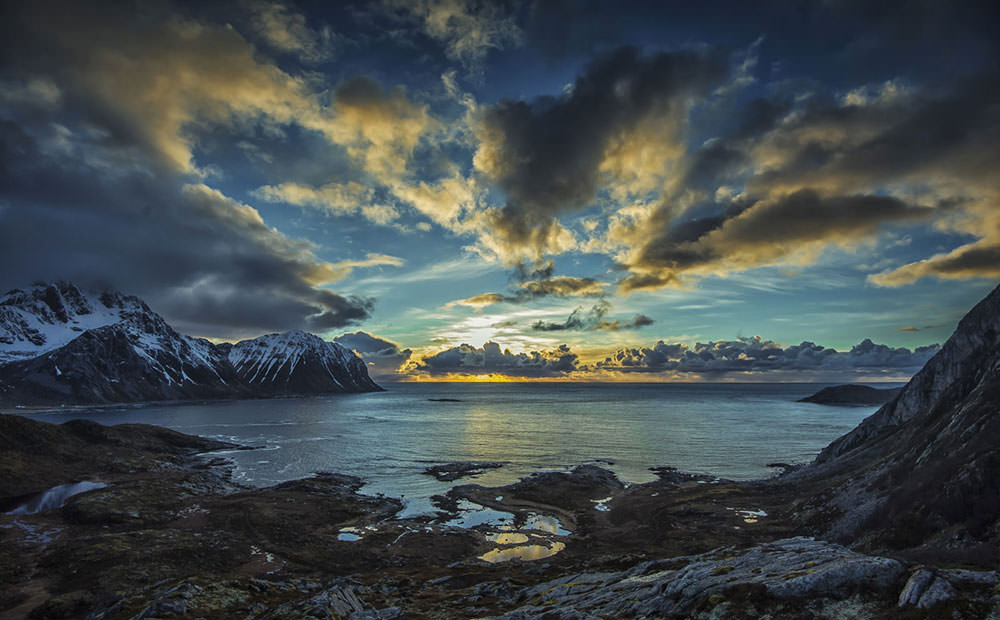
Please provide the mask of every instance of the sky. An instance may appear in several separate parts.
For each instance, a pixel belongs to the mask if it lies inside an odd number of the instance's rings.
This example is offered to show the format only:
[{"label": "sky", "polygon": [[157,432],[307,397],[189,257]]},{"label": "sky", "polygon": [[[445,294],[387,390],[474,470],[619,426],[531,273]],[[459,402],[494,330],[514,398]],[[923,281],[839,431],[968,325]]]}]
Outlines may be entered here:
[{"label": "sky", "polygon": [[963,316],[1000,279],[1000,10],[995,3],[854,0],[671,3],[433,0],[362,2],[39,2],[0,5],[0,288],[58,279],[139,295],[181,332],[221,341],[304,328],[357,350],[378,380],[584,380],[869,381],[906,379],[930,357]]}]

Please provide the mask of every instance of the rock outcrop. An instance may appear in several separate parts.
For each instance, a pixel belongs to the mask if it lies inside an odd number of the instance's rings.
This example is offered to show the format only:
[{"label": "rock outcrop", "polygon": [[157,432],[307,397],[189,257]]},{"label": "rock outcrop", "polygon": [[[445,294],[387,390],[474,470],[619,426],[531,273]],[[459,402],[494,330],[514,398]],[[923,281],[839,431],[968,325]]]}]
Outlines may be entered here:
[{"label": "rock outcrop", "polygon": [[[625,571],[572,574],[523,590],[519,595],[520,607],[497,617],[509,620],[530,620],[548,618],[627,618],[686,617],[698,610],[719,609],[722,613],[715,617],[756,617],[772,611],[776,617],[813,617],[800,612],[809,604],[818,609],[864,590],[869,596],[882,592],[894,591],[902,585],[906,568],[896,560],[859,554],[838,545],[804,538],[780,540],[743,550],[724,548],[709,553],[641,563]],[[558,610],[558,616],[548,615]]]}]

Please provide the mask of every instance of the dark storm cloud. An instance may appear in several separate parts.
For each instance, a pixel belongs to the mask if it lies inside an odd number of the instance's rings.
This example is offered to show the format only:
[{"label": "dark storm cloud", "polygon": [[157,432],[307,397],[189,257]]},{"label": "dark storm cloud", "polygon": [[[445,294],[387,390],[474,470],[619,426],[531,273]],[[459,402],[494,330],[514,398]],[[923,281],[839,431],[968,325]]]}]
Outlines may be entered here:
[{"label": "dark storm cloud", "polygon": [[529,266],[523,262],[516,265],[511,274],[512,284],[508,293],[484,293],[456,301],[451,304],[479,307],[500,303],[510,303],[517,304],[547,297],[596,297],[603,294],[607,283],[591,278],[554,275],[555,266],[551,260],[534,266]]},{"label": "dark storm cloud", "polygon": [[143,297],[181,329],[204,335],[228,337],[296,327],[318,330],[340,327],[368,317],[372,300],[343,296],[315,286],[329,266],[316,259],[307,248],[267,227],[252,210],[198,185],[183,190],[141,174],[121,180],[121,185],[107,185],[66,168],[80,165],[43,160],[42,166],[28,171],[22,166],[16,182],[8,178],[0,189],[10,205],[0,211],[0,226],[5,232],[4,261],[0,261],[0,281],[7,287],[23,285],[26,280],[66,278],[86,284],[98,278],[103,283]]},{"label": "dark storm cloud", "polygon": [[362,331],[347,333],[334,338],[334,342],[354,351],[368,364],[370,374],[377,378],[393,378],[398,376],[397,370],[410,359],[412,353],[411,349],[403,349],[397,344]]},{"label": "dark storm cloud", "polygon": [[478,307],[500,303],[512,303],[516,304],[547,297],[597,297],[604,293],[605,283],[591,278],[582,278],[566,276],[558,276],[542,280],[533,280],[516,283],[510,293],[486,293],[459,300],[451,303],[458,305]]},{"label": "dark storm cloud", "polygon": [[887,82],[880,91],[850,93],[840,100],[813,96],[795,116],[784,118],[762,137],[779,164],[751,179],[750,188],[765,188],[780,184],[813,182],[869,185],[894,181],[916,174],[931,172],[978,183],[992,177],[996,142],[1000,135],[1000,114],[995,105],[1000,93],[1000,74],[994,69],[959,80],[948,93],[910,93],[904,85]]},{"label": "dark storm cloud", "polygon": [[734,271],[785,260],[796,252],[805,253],[805,261],[812,257],[807,253],[834,243],[848,244],[874,232],[885,222],[913,221],[930,218],[940,209],[918,205],[912,205],[894,197],[869,195],[854,195],[825,197],[810,189],[803,189],[774,199],[760,201],[746,208],[731,210],[724,216],[691,221],[667,229],[645,245],[629,267],[635,272],[620,283],[626,291],[676,283],[679,278],[691,272],[714,270]]},{"label": "dark storm cloud", "polygon": [[620,349],[604,360],[593,365],[594,369],[617,372],[670,372],[703,374],[737,372],[798,371],[888,370],[911,373],[923,366],[939,349],[939,345],[920,347],[914,350],[888,347],[866,339],[845,353],[809,342],[787,347],[756,337],[731,341],[719,341],[696,344],[692,346],[659,342],[649,347]]},{"label": "dark storm cloud", "polygon": [[662,117],[665,125],[684,115],[688,98],[705,93],[725,75],[725,64],[720,58],[692,52],[679,52],[645,55],[632,48],[622,48],[595,59],[562,96],[542,97],[530,102],[504,100],[484,111],[478,133],[481,143],[476,159],[477,166],[494,180],[507,196],[507,203],[491,222],[507,243],[517,246],[546,247],[556,235],[552,218],[567,210],[580,207],[593,200],[601,182],[601,165],[614,142],[627,136],[643,121],[653,116]]},{"label": "dark storm cloud", "polygon": [[580,308],[575,309],[564,322],[550,322],[539,320],[532,324],[532,329],[538,331],[603,331],[612,332],[637,329],[654,324],[654,320],[644,314],[636,314],[630,319],[606,319],[607,315],[611,309],[611,304],[604,299],[593,306],[589,311],[585,312]]},{"label": "dark storm cloud", "polygon": [[[1000,75],[997,70],[994,36],[983,38],[987,23],[996,24],[997,7],[971,4],[956,8],[922,2],[910,7],[914,21],[887,19],[894,11],[851,3],[832,3],[807,10],[816,19],[822,14],[858,32],[891,31],[903,44],[953,38],[971,54],[968,65],[953,65],[952,74],[921,84],[919,72],[908,75],[903,64],[879,81],[834,88],[818,79],[793,79],[768,85],[768,94],[726,111],[730,116],[717,124],[718,134],[686,154],[679,188],[660,197],[662,204],[621,243],[631,249],[625,290],[680,285],[709,273],[718,275],[779,263],[806,264],[816,261],[822,248],[876,235],[882,226],[918,220],[939,222],[944,230],[977,237],[978,241],[869,278],[876,285],[897,286],[924,277],[960,278],[1000,276],[1000,212],[996,208],[996,144],[1000,142]],[[743,206],[723,212],[736,187]],[[700,195],[693,206],[678,207],[679,196]],[[865,45],[882,45],[874,38]]]},{"label": "dark storm cloud", "polygon": [[488,342],[479,348],[464,344],[440,352],[413,363],[406,371],[411,374],[425,374],[430,376],[499,374],[514,377],[534,378],[566,376],[577,368],[577,356],[565,344],[549,351],[533,351],[516,354],[494,342]]},{"label": "dark storm cloud", "polygon": [[948,78],[996,49],[1000,9],[991,0],[967,0],[959,2],[941,2],[937,0],[835,0],[816,2],[705,0],[697,2],[650,2],[643,0],[620,0],[612,3],[600,0],[541,0],[534,5],[526,28],[529,43],[558,58],[606,47],[620,41],[633,40],[652,28],[661,39],[708,42],[751,41],[764,33],[772,56],[767,60],[772,72],[780,76],[802,74],[803,70],[819,74],[820,79],[870,81],[901,72],[933,79]]},{"label": "dark storm cloud", "polygon": [[[183,331],[225,338],[293,328],[320,330],[341,327],[368,318],[373,300],[339,295],[320,286],[343,275],[338,266],[318,259],[309,245],[286,236],[265,224],[255,209],[231,199],[203,183],[192,157],[192,137],[181,130],[199,114],[224,124],[248,114],[259,122],[285,105],[308,107],[293,79],[256,61],[251,48],[232,30],[182,21],[162,8],[122,12],[105,6],[81,12],[76,6],[47,3],[8,9],[3,26],[4,52],[0,81],[0,229],[5,233],[0,283],[8,288],[38,279],[71,279],[84,284],[97,283],[142,296]],[[161,89],[153,100],[143,95],[153,87]]]}]

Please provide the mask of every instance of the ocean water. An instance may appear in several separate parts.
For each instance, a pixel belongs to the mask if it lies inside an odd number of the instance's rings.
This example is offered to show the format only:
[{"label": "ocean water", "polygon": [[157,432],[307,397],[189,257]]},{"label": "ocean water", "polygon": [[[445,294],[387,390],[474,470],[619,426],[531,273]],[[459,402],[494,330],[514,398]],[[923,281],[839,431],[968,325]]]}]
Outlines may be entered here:
[{"label": "ocean water", "polygon": [[[387,385],[388,392],[160,406],[117,407],[30,414],[34,418],[55,423],[82,416],[104,424],[155,423],[189,433],[261,448],[224,453],[235,462],[238,481],[261,487],[327,470],[355,475],[367,481],[365,492],[405,497],[407,515],[430,511],[429,496],[468,481],[499,486],[535,471],[567,469],[583,463],[596,463],[614,470],[624,481],[637,483],[656,479],[649,467],[665,466],[732,479],[755,479],[776,473],[765,465],[772,462],[801,463],[811,460],[826,444],[855,426],[878,407],[836,407],[794,402],[827,384],[404,383]],[[446,484],[421,473],[428,465],[468,460],[501,461],[507,465],[474,478]],[[460,402],[430,401],[442,397]]]}]

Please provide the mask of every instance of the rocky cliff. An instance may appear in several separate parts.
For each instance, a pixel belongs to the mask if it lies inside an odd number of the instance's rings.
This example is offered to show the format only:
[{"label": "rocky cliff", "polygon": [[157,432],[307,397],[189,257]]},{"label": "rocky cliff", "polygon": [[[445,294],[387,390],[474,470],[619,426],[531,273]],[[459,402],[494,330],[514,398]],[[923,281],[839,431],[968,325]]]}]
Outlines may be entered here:
[{"label": "rocky cliff", "polygon": [[973,308],[962,320],[946,344],[901,391],[899,396],[822,451],[813,464],[795,475],[798,479],[819,481],[831,489],[823,494],[822,503],[838,515],[828,532],[836,537],[895,548],[931,547],[972,549],[979,545],[996,553],[996,543],[1000,538],[1000,449],[1000,405],[1000,286]]}]

